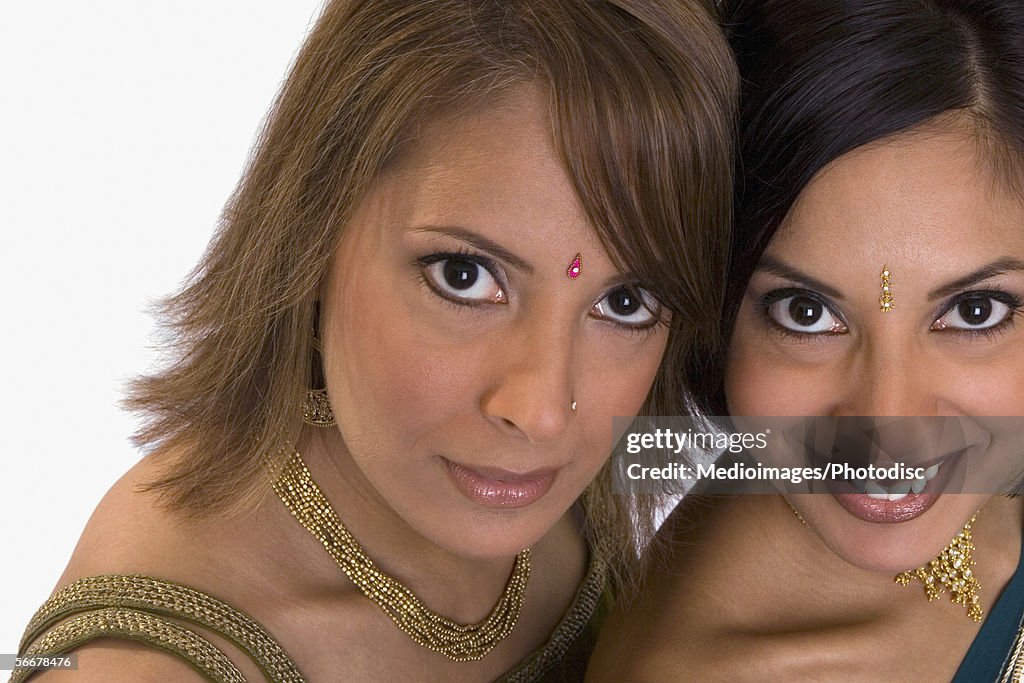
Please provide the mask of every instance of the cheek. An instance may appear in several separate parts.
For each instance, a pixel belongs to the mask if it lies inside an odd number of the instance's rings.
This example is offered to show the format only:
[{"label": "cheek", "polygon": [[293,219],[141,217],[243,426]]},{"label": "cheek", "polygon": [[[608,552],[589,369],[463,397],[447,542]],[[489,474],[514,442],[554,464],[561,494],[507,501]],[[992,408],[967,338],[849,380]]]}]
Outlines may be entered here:
[{"label": "cheek", "polygon": [[[1024,347],[1013,353],[1001,354],[1000,358],[987,363],[958,362],[932,381],[940,384],[942,394],[939,409],[943,409],[945,403],[951,404],[956,412],[971,415],[1006,415],[1011,416],[1024,415]],[[927,370],[933,373],[940,367],[937,363]]]},{"label": "cheek", "polygon": [[657,337],[631,349],[604,347],[593,351],[587,355],[591,360],[582,368],[578,382],[579,398],[586,401],[585,410],[581,415],[594,416],[601,420],[601,434],[610,435],[611,418],[618,416],[632,416],[638,412],[648,395],[662,360],[667,343],[667,332],[659,332]]},{"label": "cheek", "polygon": [[724,389],[729,412],[734,415],[767,415],[775,412],[770,404],[779,407],[777,402],[768,400],[774,389],[785,383],[785,378],[768,364],[763,362],[762,354],[763,345],[758,343],[755,337],[756,325],[751,319],[751,312],[745,302],[737,318],[737,322],[729,345],[724,382]]},{"label": "cheek", "polygon": [[826,414],[840,387],[831,363],[798,363],[778,350],[772,335],[745,302],[742,307],[729,346],[724,382],[724,387],[729,413],[735,415],[807,415]]},{"label": "cheek", "polygon": [[590,483],[608,461],[612,451],[614,418],[634,416],[638,413],[649,393],[662,360],[668,337],[667,332],[661,332],[657,338],[630,353],[625,352],[621,346],[598,343],[599,349],[592,349],[587,355],[588,360],[577,370],[576,397],[579,401],[576,428],[578,437],[577,458],[580,467],[574,468],[574,482],[572,486],[578,493]]},{"label": "cheek", "polygon": [[350,406],[359,423],[354,428],[399,436],[408,446],[459,409],[457,402],[470,395],[476,371],[471,360],[448,345],[431,339],[406,312],[402,301],[393,301],[392,305],[371,307],[351,305],[343,309],[339,316],[337,348],[341,366],[331,379],[337,378],[338,396],[336,400]]},{"label": "cheek", "polygon": [[723,385],[728,412],[734,415],[755,415],[764,414],[765,410],[760,410],[758,398],[764,394],[758,389],[751,389],[754,385],[763,381],[757,371],[757,365],[753,362],[755,354],[750,338],[753,333],[750,308],[747,302],[742,301],[729,342]]}]

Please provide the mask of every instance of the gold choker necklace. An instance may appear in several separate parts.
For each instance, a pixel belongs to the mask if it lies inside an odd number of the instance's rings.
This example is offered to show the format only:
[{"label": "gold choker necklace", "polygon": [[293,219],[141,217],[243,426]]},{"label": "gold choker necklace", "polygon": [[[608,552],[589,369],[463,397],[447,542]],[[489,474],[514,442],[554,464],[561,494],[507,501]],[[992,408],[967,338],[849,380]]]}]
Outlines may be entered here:
[{"label": "gold choker necklace", "polygon": [[[955,604],[967,607],[969,617],[976,622],[981,622],[984,613],[978,592],[981,585],[971,569],[975,564],[973,557],[972,527],[977,517],[976,512],[958,534],[940,553],[926,565],[916,569],[902,572],[895,577],[895,581],[905,587],[914,579],[921,581],[929,601],[940,599],[943,588],[951,594],[951,601]],[[784,498],[786,503],[804,526],[808,526],[806,522],[795,508]]]},{"label": "gold choker necklace", "polygon": [[485,656],[513,630],[519,617],[530,572],[530,549],[525,549],[517,555],[511,575],[501,596],[489,615],[483,621],[473,624],[460,624],[432,611],[407,587],[378,568],[344,526],[320,489],[296,450],[273,485],[275,491],[295,518],[321,542],[349,579],[393,620],[395,624],[420,645],[456,661],[478,660]]},{"label": "gold choker necklace", "polygon": [[939,599],[943,588],[949,592],[953,603],[967,607],[969,617],[978,622],[982,621],[983,612],[977,592],[980,587],[979,582],[972,569],[975,563],[973,557],[972,526],[976,519],[976,513],[940,554],[926,565],[916,569],[903,572],[895,577],[895,581],[904,587],[914,579],[921,581],[929,601]]}]

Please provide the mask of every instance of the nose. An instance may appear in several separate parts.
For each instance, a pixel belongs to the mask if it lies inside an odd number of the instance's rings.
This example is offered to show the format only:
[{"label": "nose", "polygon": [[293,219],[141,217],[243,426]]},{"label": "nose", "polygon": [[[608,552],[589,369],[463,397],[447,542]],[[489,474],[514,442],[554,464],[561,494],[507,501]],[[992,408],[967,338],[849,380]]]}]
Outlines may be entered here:
[{"label": "nose", "polygon": [[485,417],[502,431],[534,443],[541,443],[556,439],[566,431],[575,414],[573,390],[573,377],[577,338],[569,326],[549,318],[536,320],[520,329],[519,333],[503,336],[501,345],[495,352],[492,378],[481,400],[481,410]]},{"label": "nose", "polygon": [[834,414],[884,417],[889,416],[927,416],[939,414],[939,398],[941,378],[940,364],[912,344],[902,344],[895,343],[865,346],[854,358],[848,370],[844,388],[838,392],[840,399],[835,407]]}]

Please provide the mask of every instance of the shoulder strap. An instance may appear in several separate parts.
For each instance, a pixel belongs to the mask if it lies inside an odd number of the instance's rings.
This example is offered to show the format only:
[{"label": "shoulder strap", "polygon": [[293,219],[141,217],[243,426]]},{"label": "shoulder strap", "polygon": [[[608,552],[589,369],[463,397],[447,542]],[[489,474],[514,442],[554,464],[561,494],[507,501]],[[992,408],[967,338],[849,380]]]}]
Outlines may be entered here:
[{"label": "shoulder strap", "polygon": [[1014,644],[1006,661],[1004,672],[999,683],[1024,683],[1024,622],[1019,629]]},{"label": "shoulder strap", "polygon": [[[202,626],[222,635],[248,654],[270,681],[286,683],[304,683],[304,679],[292,660],[272,636],[248,615],[215,598],[186,585],[139,575],[104,575],[80,579],[60,590],[42,605],[29,623],[19,649],[23,652],[58,622],[76,614],[95,614],[109,608],[117,608],[157,619],[144,623],[155,626],[174,623],[160,617],[173,617]],[[99,632],[89,638],[118,634]],[[188,630],[184,629],[211,647],[208,641]],[[187,655],[174,651],[178,655],[195,665]],[[135,639],[159,646],[151,641],[137,636]]]},{"label": "shoulder strap", "polygon": [[[208,679],[220,683],[245,683],[245,678],[224,654],[204,638],[187,628],[167,619],[131,609],[108,608],[90,611],[79,615],[51,629],[24,654],[28,657],[64,654],[89,641],[103,637],[114,637],[142,642],[174,654],[185,661]],[[19,669],[11,676],[10,683],[21,683],[36,671],[29,669]]]}]

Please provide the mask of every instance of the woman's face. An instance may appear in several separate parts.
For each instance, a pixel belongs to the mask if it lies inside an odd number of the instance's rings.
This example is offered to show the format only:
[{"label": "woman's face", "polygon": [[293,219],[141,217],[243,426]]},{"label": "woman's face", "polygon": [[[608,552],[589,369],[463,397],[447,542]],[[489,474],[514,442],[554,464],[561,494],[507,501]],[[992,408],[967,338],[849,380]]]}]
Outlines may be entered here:
[{"label": "woman's face", "polygon": [[[1024,327],[1015,325],[1024,306],[1024,203],[992,174],[967,130],[947,123],[861,147],[827,167],[805,188],[767,250],[745,294],[731,342],[726,388],[730,411],[737,415],[852,416],[1024,416]],[[940,495],[930,508],[916,509],[889,524],[871,516],[880,503],[863,495],[849,499],[828,495],[791,495],[790,502],[835,553],[854,565],[893,573],[924,564],[941,550],[990,495]],[[881,311],[883,265],[889,268],[894,310]],[[898,511],[913,499],[913,494],[888,507]]]},{"label": "woman's face", "polygon": [[[509,556],[537,541],[567,510],[602,467],[611,450],[611,417],[636,414],[644,401],[661,360],[668,334],[653,303],[614,267],[594,234],[558,157],[548,122],[548,103],[543,91],[522,87],[490,107],[425,123],[408,155],[380,178],[350,223],[321,292],[321,319],[326,384],[345,449],[376,501],[433,543],[468,557]],[[571,279],[566,273],[577,254],[581,254],[581,274]]]}]

